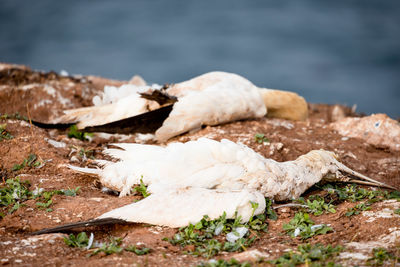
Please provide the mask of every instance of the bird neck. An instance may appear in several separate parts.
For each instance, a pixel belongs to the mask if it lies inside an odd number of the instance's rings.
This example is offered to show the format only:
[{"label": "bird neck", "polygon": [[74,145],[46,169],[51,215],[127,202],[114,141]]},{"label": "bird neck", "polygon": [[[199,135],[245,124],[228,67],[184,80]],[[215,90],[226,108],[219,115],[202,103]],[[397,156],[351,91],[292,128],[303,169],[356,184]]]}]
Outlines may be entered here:
[{"label": "bird neck", "polygon": [[314,156],[309,154],[304,155],[293,161],[279,162],[269,159],[265,159],[265,164],[266,174],[265,179],[261,184],[259,190],[267,197],[280,201],[294,199],[298,198],[302,194],[310,187],[318,182],[329,173],[336,173],[338,168],[334,165],[324,161],[324,159],[312,157]]}]

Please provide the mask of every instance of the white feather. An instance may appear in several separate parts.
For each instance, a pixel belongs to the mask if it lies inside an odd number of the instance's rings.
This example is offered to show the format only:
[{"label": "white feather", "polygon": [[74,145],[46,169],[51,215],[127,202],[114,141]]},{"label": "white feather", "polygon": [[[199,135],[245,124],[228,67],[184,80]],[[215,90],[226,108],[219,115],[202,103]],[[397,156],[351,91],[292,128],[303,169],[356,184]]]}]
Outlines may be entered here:
[{"label": "white feather", "polygon": [[266,108],[257,87],[244,78],[236,74],[221,72],[211,72],[182,83],[178,84],[171,88],[168,92],[179,97],[178,102],[173,106],[173,110],[160,128],[156,132],[156,138],[161,142],[165,141],[174,136],[199,127],[203,125],[215,125],[241,119],[263,117],[266,113]]},{"label": "white feather", "polygon": [[109,217],[121,219],[132,222],[140,222],[173,227],[180,227],[200,221],[204,215],[208,215],[212,219],[216,219],[226,211],[227,218],[234,218],[236,211],[241,218],[243,222],[247,222],[252,214],[252,209],[251,202],[258,203],[258,207],[254,213],[256,215],[262,213],[265,208],[265,199],[263,195],[257,192],[251,192],[244,190],[236,192],[216,190],[212,190],[201,188],[191,188],[171,189],[166,186],[162,192],[155,193],[144,199],[138,202],[130,204],[103,214],[98,218],[109,218]]},{"label": "white feather", "polygon": [[[168,91],[169,94],[177,96],[179,101],[174,104],[172,111],[161,127],[156,132],[156,139],[163,142],[172,137],[199,127],[203,125],[214,125],[241,119],[262,117],[267,113],[263,98],[256,86],[246,79],[236,74],[221,72],[210,72],[187,81],[173,85]],[[84,128],[90,126],[100,125],[138,115],[161,107],[157,103],[140,97],[139,92],[150,88],[146,86],[138,86],[127,84],[120,87],[106,86],[102,95],[92,98],[95,106],[75,109],[65,111],[65,115],[57,119],[53,123],[79,121],[78,128]],[[157,85],[153,85],[152,89],[157,91],[161,87]]]},{"label": "white feather", "polygon": [[134,222],[142,222],[175,227],[198,221],[204,214],[216,219],[225,211],[230,218],[237,210],[245,222],[252,212],[250,201],[258,203],[257,213],[263,211],[265,207],[264,197],[282,200],[297,198],[312,185],[318,182],[329,173],[337,175],[339,170],[347,168],[336,160],[334,153],[321,150],[312,151],[293,161],[279,162],[265,158],[243,144],[237,144],[228,140],[223,140],[219,142],[205,138],[201,139],[184,143],[172,143],[165,147],[134,144],[116,144],[122,149],[109,149],[105,151],[120,161],[114,162],[102,163],[104,167],[100,170],[73,167],[79,172],[98,173],[101,183],[105,186],[121,192],[120,196],[130,194],[132,186],[139,184],[142,178],[145,184],[149,185],[148,190],[152,195],[136,203],[103,214],[100,218],[112,217]]},{"label": "white feather", "polygon": [[146,86],[136,86],[132,84],[125,84],[118,88],[113,86],[105,86],[102,96],[95,96],[93,99],[94,106],[68,110],[64,111],[65,115],[54,121],[59,122],[79,121],[78,128],[84,128],[90,126],[100,125],[111,122],[134,116],[156,109],[160,107],[156,102],[142,98],[139,93],[149,89],[154,90],[160,89],[160,85],[153,85],[152,87]]}]

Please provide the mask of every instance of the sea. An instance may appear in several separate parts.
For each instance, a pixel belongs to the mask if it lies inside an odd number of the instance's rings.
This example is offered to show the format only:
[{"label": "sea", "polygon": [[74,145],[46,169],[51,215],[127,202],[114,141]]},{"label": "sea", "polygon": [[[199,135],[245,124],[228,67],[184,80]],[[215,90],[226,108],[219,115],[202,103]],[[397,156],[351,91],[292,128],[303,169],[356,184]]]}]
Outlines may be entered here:
[{"label": "sea", "polygon": [[236,73],[245,77],[258,86],[294,91],[305,97],[307,101],[314,103],[342,104],[350,106],[356,105],[358,113],[386,113],[395,119],[400,117],[400,0],[337,0],[333,1],[311,0],[200,0],[196,1],[172,0],[71,0],[67,1],[41,0],[0,0],[0,62],[24,64],[38,70],[61,72],[65,69],[69,74],[96,75],[114,79],[128,80],[135,74],[141,75],[147,82],[163,84],[180,82],[210,71],[223,71]]}]

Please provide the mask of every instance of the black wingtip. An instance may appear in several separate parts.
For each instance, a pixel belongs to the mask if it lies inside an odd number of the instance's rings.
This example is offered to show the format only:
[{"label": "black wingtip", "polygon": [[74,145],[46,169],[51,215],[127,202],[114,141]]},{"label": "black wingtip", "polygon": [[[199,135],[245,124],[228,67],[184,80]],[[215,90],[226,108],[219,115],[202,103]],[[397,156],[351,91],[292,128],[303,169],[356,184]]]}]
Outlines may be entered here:
[{"label": "black wingtip", "polygon": [[143,113],[138,115],[112,122],[101,125],[93,126],[88,126],[81,130],[84,132],[98,132],[126,134],[141,133],[153,133],[159,128],[160,128],[165,120],[169,115],[173,108],[173,103],[165,106],[158,109]]},{"label": "black wingtip", "polygon": [[67,224],[51,228],[47,228],[37,231],[30,233],[32,235],[37,235],[53,233],[59,233],[64,232],[77,228],[95,226],[111,224],[123,224],[130,223],[126,221],[121,219],[111,218],[102,218],[100,219],[95,219],[87,221],[72,223]]},{"label": "black wingtip", "polygon": [[46,123],[33,120],[32,119],[32,124],[38,127],[45,129],[66,129],[77,123],[78,122],[68,123]]}]

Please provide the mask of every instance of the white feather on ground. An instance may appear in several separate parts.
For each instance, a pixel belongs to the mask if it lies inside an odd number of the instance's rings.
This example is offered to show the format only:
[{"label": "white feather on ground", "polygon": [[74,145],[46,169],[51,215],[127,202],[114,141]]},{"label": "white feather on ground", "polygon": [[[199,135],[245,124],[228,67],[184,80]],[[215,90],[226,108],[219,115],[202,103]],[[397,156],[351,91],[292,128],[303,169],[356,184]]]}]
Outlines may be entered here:
[{"label": "white feather on ground", "polygon": [[337,180],[341,175],[341,170],[367,180],[371,179],[355,172],[338,162],[334,153],[322,150],[315,150],[301,156],[294,161],[280,162],[265,158],[243,144],[237,144],[228,140],[216,141],[205,138],[185,143],[172,143],[165,147],[149,145],[131,144],[114,144],[122,149],[108,149],[103,152],[119,160],[115,162],[99,161],[100,169],[81,168],[70,166],[74,170],[98,175],[102,184],[120,192],[120,196],[130,194],[133,186],[140,183],[141,178],[148,187],[148,191],[153,195],[140,201],[104,214],[100,218],[110,217],[123,219],[133,222],[143,222],[174,227],[186,225],[190,222],[197,222],[204,214],[216,219],[225,211],[230,219],[236,210],[243,220],[248,220],[251,209],[250,201],[257,202],[259,206],[255,214],[262,213],[265,207],[264,197],[280,200],[297,198],[310,187],[331,173]]}]

